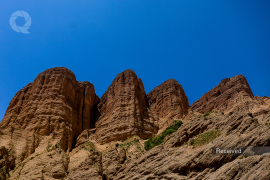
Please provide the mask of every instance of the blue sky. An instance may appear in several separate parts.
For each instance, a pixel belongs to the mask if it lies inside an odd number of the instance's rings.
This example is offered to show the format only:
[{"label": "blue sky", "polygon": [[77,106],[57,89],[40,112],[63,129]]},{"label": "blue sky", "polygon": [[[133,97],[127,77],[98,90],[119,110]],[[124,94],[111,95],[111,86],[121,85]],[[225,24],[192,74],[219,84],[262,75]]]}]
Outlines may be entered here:
[{"label": "blue sky", "polygon": [[[100,98],[117,74],[127,69],[133,69],[142,80],[147,93],[167,79],[174,78],[183,86],[191,104],[219,83],[222,79],[236,75],[243,74],[247,79],[255,95],[264,96],[270,96],[269,70],[270,60],[270,0],[222,0],[218,1],[214,0],[199,1],[189,0],[138,0],[134,1],[122,0],[79,0],[74,1],[54,0],[39,1],[33,0],[13,0],[5,1],[1,0],[0,5],[0,106],[0,119],[2,119],[9,103],[16,92],[34,80],[39,73],[49,68],[63,66],[72,70],[79,81],[88,81],[94,84],[96,92]],[[24,34],[13,31],[9,24],[9,18],[17,10],[22,10],[30,14],[32,24],[29,30],[30,34]],[[22,26],[24,22],[24,18],[18,18],[15,23]]]}]

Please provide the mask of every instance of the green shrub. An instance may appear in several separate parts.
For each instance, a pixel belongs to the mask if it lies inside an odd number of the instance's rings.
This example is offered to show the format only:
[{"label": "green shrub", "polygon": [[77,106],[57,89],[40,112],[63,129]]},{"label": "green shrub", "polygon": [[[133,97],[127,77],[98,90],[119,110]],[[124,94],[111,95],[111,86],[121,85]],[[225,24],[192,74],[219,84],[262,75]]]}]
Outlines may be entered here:
[{"label": "green shrub", "polygon": [[144,146],[145,150],[149,150],[156,146],[161,144],[166,136],[171,134],[175,132],[176,132],[183,123],[182,121],[175,121],[175,124],[170,126],[167,128],[166,129],[166,130],[162,132],[162,134],[156,137],[155,138],[151,137],[146,141],[145,140]]},{"label": "green shrub", "polygon": [[139,139],[132,137],[128,139],[121,144],[120,143],[120,147],[124,148],[128,148],[133,145],[137,145],[138,148],[139,146],[138,147],[139,141]]},{"label": "green shrub", "polygon": [[90,141],[87,142],[82,145],[82,149],[83,147],[86,151],[93,152],[95,151],[95,145]]},{"label": "green shrub", "polygon": [[211,130],[213,131],[209,131],[199,135],[197,138],[191,140],[190,143],[191,143],[195,146],[201,146],[206,144],[213,140],[221,135],[221,131],[219,130]]},{"label": "green shrub", "polygon": [[192,140],[190,140],[189,144],[192,145],[194,145],[195,141],[193,138]]},{"label": "green shrub", "polygon": [[212,113],[217,113],[217,111],[210,111],[206,113],[202,116],[206,117],[210,115]]},{"label": "green shrub", "polygon": [[210,111],[206,113],[202,116],[206,117],[209,116],[211,112]]},{"label": "green shrub", "polygon": [[47,149],[47,152],[49,152],[57,149],[60,148],[60,144],[58,143],[53,146],[49,145],[48,145],[46,149]]}]

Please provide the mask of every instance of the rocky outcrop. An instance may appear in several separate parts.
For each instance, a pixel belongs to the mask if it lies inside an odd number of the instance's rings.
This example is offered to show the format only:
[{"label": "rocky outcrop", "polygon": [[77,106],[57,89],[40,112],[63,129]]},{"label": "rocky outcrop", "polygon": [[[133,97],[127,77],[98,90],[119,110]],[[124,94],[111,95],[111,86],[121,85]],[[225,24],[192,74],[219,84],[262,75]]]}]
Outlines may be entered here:
[{"label": "rocky outcrop", "polygon": [[8,150],[3,146],[1,147],[0,148],[0,179],[3,180],[7,179],[10,176],[9,171],[13,169],[14,169],[15,165],[15,160],[14,156],[11,155],[9,151],[10,150]]},{"label": "rocky outcrop", "polygon": [[[95,152],[97,151],[94,152],[89,154],[89,152],[88,152],[87,156],[80,156],[76,157],[79,158],[80,162],[78,165],[73,167],[69,169],[69,173],[67,179],[68,180],[87,180],[91,179],[96,180],[103,180],[102,167],[102,156],[100,152]],[[77,154],[79,155],[83,154],[82,152],[80,153]]]},{"label": "rocky outcrop", "polygon": [[102,97],[98,107],[101,115],[96,124],[96,134],[95,134],[97,142],[103,144],[115,140],[124,140],[134,135],[137,135],[144,139],[148,138],[156,134],[158,130],[158,126],[156,120],[153,116],[147,105],[147,99],[141,79],[137,78],[136,74],[131,70],[127,70],[117,75],[117,76]]},{"label": "rocky outcrop", "polygon": [[170,125],[170,123],[166,124],[166,122],[170,121],[171,118],[176,119],[180,119],[184,117],[188,113],[189,105],[188,99],[182,87],[177,81],[173,79],[169,79],[160,85],[156,87],[151,91],[147,94],[147,98],[149,105],[150,109],[153,113],[157,115],[160,129],[165,128],[169,125]]},{"label": "rocky outcrop", "polygon": [[82,144],[86,143],[86,142],[95,140],[95,133],[96,129],[95,128],[93,129],[87,129],[82,132],[77,138],[76,140],[76,144],[75,147],[77,147]]},{"label": "rocky outcrop", "polygon": [[[55,144],[59,142],[63,150],[71,150],[76,137],[84,130],[87,129],[94,128],[95,126],[97,106],[99,99],[95,93],[94,86],[88,82],[78,82],[74,74],[66,68],[52,68],[40,73],[34,81],[19,91],[10,102],[3,120],[0,123],[0,145],[9,147],[16,157],[18,162],[20,162],[32,153],[36,151],[41,151],[45,149],[48,144]],[[38,146],[44,148],[36,149]]]},{"label": "rocky outcrop", "polygon": [[102,158],[102,168],[104,179],[113,180],[114,178],[117,174],[119,170],[124,163],[126,158],[126,153],[124,149],[122,148],[115,149],[117,148],[113,149],[112,149],[105,153],[103,153]]},{"label": "rocky outcrop", "polygon": [[151,110],[154,113],[160,118],[167,118],[167,117],[171,118],[180,119],[185,115],[188,113],[189,103],[188,104],[188,99],[182,87],[177,81],[173,79],[169,79],[160,85],[155,88],[147,94],[148,103]]},{"label": "rocky outcrop", "polygon": [[208,92],[204,94],[201,98],[192,104],[190,108],[193,112],[194,111],[201,113],[204,113],[215,110],[226,112],[231,111],[234,107],[238,106],[238,108],[243,107],[244,102],[254,97],[254,96],[245,77],[242,75],[238,75],[231,78],[227,78],[222,80],[220,84]]},{"label": "rocky outcrop", "polygon": [[[31,83],[18,92],[12,100],[3,119],[0,123],[0,179],[68,179],[72,180],[81,179],[105,180],[166,179],[176,180],[185,179],[270,179],[270,97],[254,97],[244,76],[238,76],[228,79],[222,80],[220,84],[206,94],[191,106],[191,112],[188,108],[188,100],[182,87],[178,82],[172,79],[165,82],[146,95],[142,82],[131,69],[118,74],[101,99],[96,96],[93,85],[88,82],[78,82],[72,72],[65,68],[53,68],[43,72]],[[146,138],[157,135],[158,130],[163,130],[167,125],[164,120],[173,119],[182,119],[183,123],[178,130],[170,128],[166,130],[168,136],[161,138],[155,138],[152,142],[159,145],[147,151],[143,147]],[[216,154],[216,148],[225,149],[241,149],[243,153],[239,155],[223,154]]]},{"label": "rocky outcrop", "polygon": [[[220,113],[211,113],[209,116],[195,115],[184,123],[175,134],[165,139],[163,144],[150,150],[138,159],[126,164],[126,166],[120,169],[115,179],[129,180],[136,179],[170,179],[174,180],[185,179],[233,179],[236,177],[239,179],[254,179],[256,173],[256,179],[269,179],[270,155],[270,148],[263,154],[244,155],[248,147],[252,148],[255,147],[267,148],[270,144],[270,129],[258,123],[257,119],[253,118],[250,114],[236,112],[226,115]],[[191,143],[193,139],[199,138],[203,134],[208,133],[213,131],[220,131],[220,136],[210,140],[209,134],[203,138],[199,145]],[[216,148],[225,149],[237,149],[242,148],[242,155],[220,154],[216,154]]]}]

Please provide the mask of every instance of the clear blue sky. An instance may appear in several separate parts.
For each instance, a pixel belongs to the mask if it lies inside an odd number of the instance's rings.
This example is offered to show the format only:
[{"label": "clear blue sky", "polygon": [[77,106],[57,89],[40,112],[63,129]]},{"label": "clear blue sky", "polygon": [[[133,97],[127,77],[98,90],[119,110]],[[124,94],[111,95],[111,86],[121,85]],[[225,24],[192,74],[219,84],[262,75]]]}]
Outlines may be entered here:
[{"label": "clear blue sky", "polygon": [[[127,69],[133,69],[142,80],[147,93],[169,78],[175,78],[183,87],[191,104],[219,83],[224,78],[242,74],[246,77],[255,95],[264,96],[270,96],[270,0],[197,0],[138,0],[134,1],[128,0],[48,0],[44,1],[30,0],[1,0],[0,6],[0,119],[2,119],[9,103],[16,92],[32,81],[41,72],[49,68],[63,66],[72,70],[79,81],[88,81],[94,84],[97,93],[100,98],[117,74]],[[32,20],[32,24],[29,30],[30,34],[17,33],[10,28],[9,21],[11,14],[19,10],[28,12]],[[24,24],[24,19],[20,18],[16,21],[19,26]]]}]

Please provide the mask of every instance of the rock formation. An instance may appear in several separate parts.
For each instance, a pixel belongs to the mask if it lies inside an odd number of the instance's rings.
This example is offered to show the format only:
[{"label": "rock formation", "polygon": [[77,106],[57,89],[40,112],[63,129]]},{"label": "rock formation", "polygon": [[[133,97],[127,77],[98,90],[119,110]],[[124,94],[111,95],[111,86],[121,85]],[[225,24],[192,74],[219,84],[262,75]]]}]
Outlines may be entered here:
[{"label": "rock formation", "polygon": [[[204,180],[213,179],[270,179],[270,97],[254,97],[245,78],[240,76],[222,80],[220,84],[204,95],[191,106],[192,111],[188,110],[188,100],[182,87],[177,81],[170,79],[154,89],[146,96],[142,82],[131,69],[118,74],[101,99],[96,96],[93,85],[88,82],[78,82],[72,72],[65,68],[53,68],[43,72],[31,83],[18,92],[11,101],[4,118],[0,123],[0,180],[7,180],[23,179],[32,180],[36,179],[101,180],[169,179],[173,180],[190,179],[200,179]],[[162,134],[163,138],[151,138],[153,143],[157,139],[158,145],[147,151],[144,147],[145,139],[156,135],[167,126],[164,120],[172,118],[182,119],[183,124],[175,129],[169,128]],[[241,149],[242,153],[237,155],[216,153],[216,148],[225,149]]]},{"label": "rock formation", "polygon": [[17,161],[21,161],[35,151],[37,147],[45,146],[42,148],[45,149],[48,144],[55,145],[58,141],[64,150],[71,150],[72,146],[72,143],[75,143],[75,139],[83,130],[95,127],[97,106],[99,99],[95,93],[94,86],[88,82],[78,82],[74,74],[69,70],[65,68],[52,68],[40,73],[34,81],[19,91],[10,102],[3,120],[0,123],[0,135],[0,145],[5,146],[10,148],[17,158]]},{"label": "rock formation", "polygon": [[9,151],[11,151],[7,149],[3,146],[1,147],[0,148],[0,179],[3,180],[7,179],[9,175],[9,171],[14,169],[15,165],[15,157],[11,155]]},{"label": "rock formation", "polygon": [[144,139],[148,138],[155,135],[158,131],[158,127],[157,123],[147,105],[147,99],[141,79],[137,78],[136,74],[131,70],[127,70],[117,75],[117,76],[102,97],[98,106],[101,115],[96,124],[96,134],[95,134],[97,142],[103,144],[115,140],[124,140],[134,135],[137,135]]},{"label": "rock formation", "polygon": [[222,112],[229,111],[234,107],[237,105],[242,104],[248,99],[253,98],[254,96],[245,77],[242,75],[238,75],[231,78],[229,78],[223,79],[219,85],[213,88],[213,89],[206,93],[198,100],[191,105],[191,110],[194,111],[205,114],[204,113],[215,110],[222,111]]},{"label": "rock formation", "polygon": [[159,120],[159,127],[162,128],[166,128],[166,122],[168,122],[171,118],[176,119],[180,119],[188,113],[189,105],[188,99],[182,87],[177,81],[173,79],[169,79],[160,85],[156,87],[151,91],[147,94],[147,98],[149,105],[151,111],[158,116]]},{"label": "rock formation", "polygon": [[[239,112],[235,112],[230,114],[224,115],[220,113],[213,113],[208,116],[195,115],[191,118],[187,120],[184,126],[180,127],[178,131],[172,136],[166,138],[163,144],[152,149],[139,158],[126,164],[126,166],[120,169],[117,175],[114,179],[128,180],[139,179],[170,179],[174,180],[189,179],[204,179],[202,180],[214,179],[270,179],[270,147],[265,154],[244,155],[248,147],[258,147],[267,148],[270,144],[270,128],[258,123],[257,119],[252,117],[248,114]],[[221,135],[213,140],[207,142],[203,145],[192,145],[190,140],[198,138],[201,134],[212,131],[220,131]],[[242,155],[235,156],[230,154],[216,154],[216,148],[231,149],[238,149],[242,147]],[[202,140],[207,141],[207,139]]]}]

